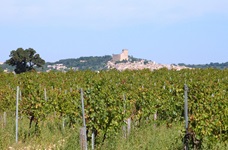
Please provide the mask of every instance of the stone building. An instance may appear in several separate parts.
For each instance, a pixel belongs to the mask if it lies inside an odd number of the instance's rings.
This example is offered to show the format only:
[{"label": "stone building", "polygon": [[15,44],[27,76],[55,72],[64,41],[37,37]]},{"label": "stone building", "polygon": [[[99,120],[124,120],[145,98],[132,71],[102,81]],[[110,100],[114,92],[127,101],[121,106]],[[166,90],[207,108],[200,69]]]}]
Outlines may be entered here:
[{"label": "stone building", "polygon": [[127,49],[123,49],[121,54],[113,54],[112,57],[112,62],[120,61],[127,60],[128,62],[128,50]]}]

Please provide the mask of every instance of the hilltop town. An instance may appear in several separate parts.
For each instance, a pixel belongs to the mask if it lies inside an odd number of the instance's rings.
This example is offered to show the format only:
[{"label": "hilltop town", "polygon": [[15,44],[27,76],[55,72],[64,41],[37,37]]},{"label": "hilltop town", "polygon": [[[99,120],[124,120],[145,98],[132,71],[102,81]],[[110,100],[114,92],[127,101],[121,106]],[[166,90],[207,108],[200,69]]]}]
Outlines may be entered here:
[{"label": "hilltop town", "polygon": [[136,60],[131,60],[128,55],[128,51],[127,49],[123,49],[121,54],[113,54],[112,56],[112,60],[110,61],[108,61],[107,66],[108,69],[116,69],[120,71],[127,70],[125,69],[132,70],[137,70],[148,69],[152,71],[155,70],[163,68],[178,70],[185,69],[189,67],[175,65],[167,64],[169,65],[162,64],[158,64],[153,61],[149,61],[144,59],[140,59],[135,61]]},{"label": "hilltop town", "polygon": [[[102,68],[97,68],[97,70],[110,69],[116,69],[120,71],[127,70],[125,69],[131,70],[135,70],[150,69],[151,71],[163,68],[178,70],[184,69],[188,68],[184,66],[172,65],[158,64],[153,61],[149,61],[144,59],[139,59],[129,56],[129,52],[127,49],[123,49],[121,53],[119,54],[113,54],[111,58],[111,60],[107,61],[105,66],[101,67]],[[48,72],[54,69],[60,71],[65,71],[69,68],[62,63],[58,63],[60,64],[47,65],[47,69],[48,68],[46,71]],[[85,56],[83,59],[82,57],[79,61],[81,65],[88,63],[89,59],[85,59]],[[80,68],[75,66],[71,66],[71,69],[76,70],[81,70]],[[92,68],[91,66],[90,70]]]},{"label": "hilltop town", "polygon": [[[67,59],[63,59],[56,62],[46,62],[46,63],[42,69],[36,68],[38,72],[43,72],[58,71],[65,72],[69,70],[91,70],[95,71],[111,69],[116,69],[120,71],[127,70],[125,69],[132,70],[137,70],[148,69],[152,71],[157,69],[166,68],[170,70],[179,70],[189,68],[206,68],[210,67],[222,69],[228,68],[228,62],[220,64],[218,63],[212,63],[204,65],[188,65],[182,64],[178,65],[172,64],[163,64],[157,63],[154,61],[144,59],[136,58],[132,56],[129,55],[129,50],[127,49],[123,49],[120,54],[116,54],[101,56],[96,56],[84,57]],[[14,68],[14,67],[4,64],[6,63],[0,62],[0,71],[9,72],[13,72]]]}]

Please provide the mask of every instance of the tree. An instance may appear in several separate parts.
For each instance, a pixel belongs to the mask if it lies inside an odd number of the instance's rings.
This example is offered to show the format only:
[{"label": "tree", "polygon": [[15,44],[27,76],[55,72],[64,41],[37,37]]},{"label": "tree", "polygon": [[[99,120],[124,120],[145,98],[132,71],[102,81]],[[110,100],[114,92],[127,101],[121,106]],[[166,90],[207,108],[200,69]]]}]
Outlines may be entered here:
[{"label": "tree", "polygon": [[3,69],[1,65],[0,68],[0,73],[5,71]]},{"label": "tree", "polygon": [[18,74],[29,71],[35,70],[34,67],[42,67],[45,63],[45,61],[41,58],[39,54],[36,54],[36,51],[34,49],[30,48],[24,50],[23,48],[19,48],[16,50],[12,50],[9,56],[11,57],[10,59],[6,61],[6,64],[17,67],[13,70]]}]

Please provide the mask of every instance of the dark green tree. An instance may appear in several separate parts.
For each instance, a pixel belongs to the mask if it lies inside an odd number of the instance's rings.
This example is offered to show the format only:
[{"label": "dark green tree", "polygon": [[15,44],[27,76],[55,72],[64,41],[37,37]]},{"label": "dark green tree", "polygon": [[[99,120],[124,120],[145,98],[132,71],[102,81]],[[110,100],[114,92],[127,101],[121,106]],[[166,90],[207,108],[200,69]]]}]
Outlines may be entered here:
[{"label": "dark green tree", "polygon": [[14,70],[16,74],[18,74],[29,71],[35,70],[34,67],[42,67],[45,63],[45,61],[41,58],[39,54],[36,54],[36,51],[34,49],[30,48],[24,50],[23,48],[19,48],[16,50],[12,50],[9,56],[11,57],[10,59],[6,61],[6,64],[17,67]]},{"label": "dark green tree", "polygon": [[0,73],[4,71],[1,65],[0,68]]}]

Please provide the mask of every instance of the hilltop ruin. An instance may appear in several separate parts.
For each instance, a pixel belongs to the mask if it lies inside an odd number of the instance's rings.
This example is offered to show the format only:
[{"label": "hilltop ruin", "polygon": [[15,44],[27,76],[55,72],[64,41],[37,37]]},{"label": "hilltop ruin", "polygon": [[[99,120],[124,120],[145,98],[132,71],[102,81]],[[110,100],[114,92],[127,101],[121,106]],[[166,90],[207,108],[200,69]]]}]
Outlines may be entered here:
[{"label": "hilltop ruin", "polygon": [[121,54],[113,54],[112,57],[112,62],[123,61],[124,60],[128,61],[128,50],[127,49],[123,49]]}]

